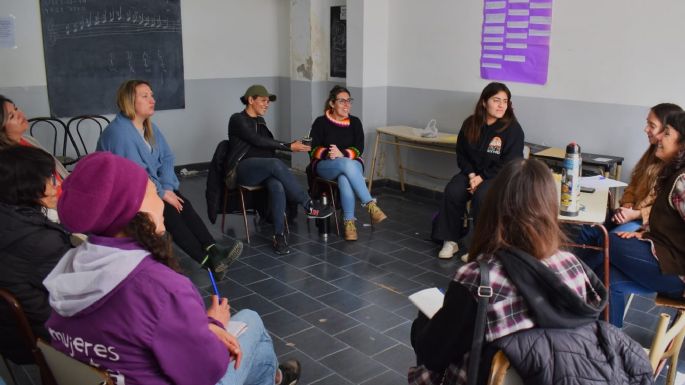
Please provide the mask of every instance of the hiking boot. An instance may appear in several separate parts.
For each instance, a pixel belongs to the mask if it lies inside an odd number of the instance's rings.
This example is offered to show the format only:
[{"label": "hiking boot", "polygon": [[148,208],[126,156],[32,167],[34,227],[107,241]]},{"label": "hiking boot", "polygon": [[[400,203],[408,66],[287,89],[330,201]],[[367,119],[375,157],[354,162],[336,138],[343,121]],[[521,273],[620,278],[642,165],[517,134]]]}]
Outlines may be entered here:
[{"label": "hiking boot", "polygon": [[344,220],[344,239],[348,241],[353,241],[358,239],[357,229],[355,225],[355,220]]},{"label": "hiking boot", "polygon": [[284,234],[275,234],[273,240],[273,248],[275,253],[279,255],[285,255],[290,253],[286,238]]},{"label": "hiking boot", "polygon": [[443,246],[438,255],[439,258],[444,259],[449,259],[453,257],[453,255],[459,251],[459,247],[457,243],[458,242],[448,241],[444,241]]},{"label": "hiking boot", "polygon": [[230,248],[225,248],[216,244],[213,244],[206,248],[207,254],[201,263],[201,267],[209,267],[217,277],[220,280],[224,279],[229,267],[241,255],[243,248],[243,243],[240,241],[236,241]]},{"label": "hiking boot", "polygon": [[377,224],[381,222],[386,219],[387,219],[387,217],[383,212],[377,205],[375,201],[370,201],[366,206],[367,210],[369,213],[371,219],[371,223],[373,224]]},{"label": "hiking boot", "polygon": [[326,205],[322,204],[321,202],[317,201],[310,200],[305,208],[306,215],[310,218],[315,219],[321,219],[326,218],[332,215],[332,209]]},{"label": "hiking boot", "polygon": [[299,380],[301,372],[301,366],[298,360],[291,359],[279,364],[279,369],[281,372],[281,380],[279,385],[296,385]]}]

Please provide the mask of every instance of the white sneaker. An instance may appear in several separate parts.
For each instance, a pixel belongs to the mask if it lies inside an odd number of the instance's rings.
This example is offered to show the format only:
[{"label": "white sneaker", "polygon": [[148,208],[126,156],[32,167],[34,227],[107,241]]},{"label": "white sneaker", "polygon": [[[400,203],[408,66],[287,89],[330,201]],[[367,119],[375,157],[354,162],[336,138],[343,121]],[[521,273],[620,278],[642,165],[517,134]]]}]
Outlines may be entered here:
[{"label": "white sneaker", "polygon": [[453,255],[459,251],[459,248],[457,243],[452,241],[444,241],[443,246],[438,255],[439,258],[444,259],[449,259],[453,257]]}]

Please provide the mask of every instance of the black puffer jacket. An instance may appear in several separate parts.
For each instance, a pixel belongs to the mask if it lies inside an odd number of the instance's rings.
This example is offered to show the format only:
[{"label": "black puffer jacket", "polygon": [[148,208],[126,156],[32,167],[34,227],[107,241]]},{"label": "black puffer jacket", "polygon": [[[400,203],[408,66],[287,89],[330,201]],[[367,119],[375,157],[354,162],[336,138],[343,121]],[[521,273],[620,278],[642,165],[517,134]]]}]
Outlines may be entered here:
[{"label": "black puffer jacket", "polygon": [[611,324],[600,321],[572,329],[544,329],[534,328],[506,336],[492,342],[495,347],[503,351],[526,385],[550,385],[554,384],[573,385],[587,384],[632,385],[645,385],[653,383],[651,367],[644,350],[640,345]]},{"label": "black puffer jacket", "polygon": [[[0,203],[0,286],[11,291],[22,305],[36,336],[49,340],[49,336],[43,325],[48,318],[51,311],[48,301],[48,294],[42,282],[66,251],[71,248],[69,234],[61,225],[51,222],[37,209],[13,206]],[[0,308],[0,354],[17,363],[32,363],[32,356],[23,346],[7,307],[3,304]]]}]

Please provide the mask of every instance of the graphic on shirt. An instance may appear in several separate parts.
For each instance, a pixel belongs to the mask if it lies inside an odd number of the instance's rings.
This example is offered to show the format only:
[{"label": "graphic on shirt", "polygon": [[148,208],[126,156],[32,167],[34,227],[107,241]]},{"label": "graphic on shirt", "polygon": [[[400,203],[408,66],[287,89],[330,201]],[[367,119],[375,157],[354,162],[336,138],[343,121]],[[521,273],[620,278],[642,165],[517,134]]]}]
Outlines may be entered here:
[{"label": "graphic on shirt", "polygon": [[490,141],[490,142],[487,149],[487,153],[498,154],[498,155],[501,153],[502,141],[500,137],[496,136]]}]

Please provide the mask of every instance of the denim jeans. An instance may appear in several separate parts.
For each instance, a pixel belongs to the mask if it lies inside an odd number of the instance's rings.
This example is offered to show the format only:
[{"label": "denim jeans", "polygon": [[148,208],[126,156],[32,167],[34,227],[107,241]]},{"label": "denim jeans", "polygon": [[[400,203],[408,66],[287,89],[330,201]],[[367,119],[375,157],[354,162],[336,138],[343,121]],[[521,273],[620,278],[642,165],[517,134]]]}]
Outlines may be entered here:
[{"label": "denim jeans", "polygon": [[[653,255],[651,242],[634,238],[624,239],[611,232],[610,237],[610,296],[609,300],[610,312],[610,322],[617,327],[622,327],[626,295],[633,293],[639,294],[658,293],[673,297],[680,297],[685,289],[685,283],[676,275],[666,275],[661,272],[657,258]],[[603,278],[603,252],[596,252],[587,262],[599,276]]]},{"label": "denim jeans", "polygon": [[310,199],[308,195],[302,188],[286,165],[281,160],[274,158],[248,158],[240,161],[238,167],[238,176],[237,180],[239,184],[252,186],[261,185],[265,185],[269,193],[271,211],[272,209],[275,234],[283,234],[284,230],[284,214],[286,207],[286,198],[291,201],[299,203],[305,208]]},{"label": "denim jeans", "polygon": [[362,165],[359,161],[346,158],[338,158],[331,160],[321,160],[316,165],[316,171],[317,175],[323,178],[337,181],[344,220],[354,220],[355,198],[357,196],[362,204],[367,204],[373,200],[365,183]]},{"label": "denim jeans", "polygon": [[240,348],[243,354],[240,366],[237,370],[234,368],[235,361],[230,362],[226,373],[219,381],[216,385],[273,385],[278,365],[277,358],[273,348],[273,343],[258,314],[251,310],[242,310],[231,317],[231,320],[245,322],[248,326],[244,333],[238,337]]}]

